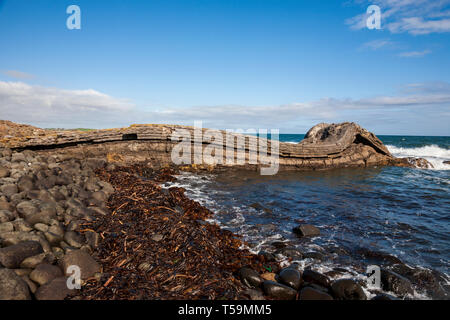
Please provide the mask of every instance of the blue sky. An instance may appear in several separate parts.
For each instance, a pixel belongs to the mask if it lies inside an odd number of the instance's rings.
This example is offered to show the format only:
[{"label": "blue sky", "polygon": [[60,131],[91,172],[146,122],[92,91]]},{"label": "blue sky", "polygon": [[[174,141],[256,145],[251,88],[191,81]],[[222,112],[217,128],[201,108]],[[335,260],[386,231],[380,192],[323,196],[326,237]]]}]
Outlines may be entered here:
[{"label": "blue sky", "polygon": [[[302,133],[318,122],[355,121],[378,134],[450,135],[450,1],[396,0],[369,1],[205,0],[122,1],[0,0],[0,118],[47,127],[105,127],[124,126],[134,123],[170,123],[193,124],[194,120],[203,120],[205,126],[219,128],[277,128],[286,133]],[[369,30],[365,25],[365,11],[370,4],[377,4],[381,9],[381,30]],[[66,26],[66,8],[74,3],[81,8],[81,30],[69,30]]]}]

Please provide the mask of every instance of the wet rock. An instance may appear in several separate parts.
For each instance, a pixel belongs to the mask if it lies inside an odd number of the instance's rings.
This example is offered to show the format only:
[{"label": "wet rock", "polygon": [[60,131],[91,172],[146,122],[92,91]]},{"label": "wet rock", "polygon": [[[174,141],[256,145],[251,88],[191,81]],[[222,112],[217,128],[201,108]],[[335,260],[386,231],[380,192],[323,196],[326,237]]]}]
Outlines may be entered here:
[{"label": "wet rock", "polygon": [[306,269],[303,273],[303,280],[306,282],[319,285],[326,288],[330,287],[330,279],[326,276],[316,271],[314,271],[310,269]]},{"label": "wet rock", "polygon": [[279,273],[279,277],[278,278],[280,283],[282,283],[296,290],[298,290],[300,286],[301,282],[301,275],[299,271],[293,268],[285,268]]},{"label": "wet rock", "polygon": [[60,268],[56,266],[44,263],[41,264],[40,264],[30,273],[29,278],[36,283],[42,286],[43,285],[47,283],[56,278],[64,276]]},{"label": "wet rock", "polygon": [[29,257],[42,253],[43,249],[40,243],[35,241],[26,241],[4,248],[0,248],[0,263],[7,268],[13,269],[14,268],[18,268],[23,260]]},{"label": "wet rock", "polygon": [[31,298],[28,286],[26,282],[13,271],[9,269],[0,269],[0,300],[30,300]]},{"label": "wet rock", "polygon": [[429,296],[433,299],[437,299],[441,300],[448,299],[450,295],[450,289],[444,285],[448,283],[446,276],[437,271],[419,267],[415,268],[402,264],[397,264],[393,266],[391,270],[403,276],[409,280],[420,290],[425,292]]},{"label": "wet rock", "polygon": [[331,290],[334,297],[338,300],[366,300],[367,298],[361,286],[355,281],[351,279],[340,279],[333,282],[331,286]]},{"label": "wet rock", "polygon": [[310,287],[304,287],[300,292],[299,300],[333,300],[332,296],[327,293],[317,289]]},{"label": "wet rock", "polygon": [[322,261],[324,259],[324,255],[322,253],[314,251],[311,251],[304,253],[303,256],[305,259],[307,258]]},{"label": "wet rock", "polygon": [[381,267],[381,283],[383,290],[393,292],[401,296],[405,296],[405,295],[414,293],[411,282],[406,278],[400,275],[393,271]]},{"label": "wet rock", "polygon": [[18,191],[17,185],[13,184],[6,184],[2,186],[1,185],[0,190],[5,196],[10,197],[15,194],[19,192]]},{"label": "wet rock", "polygon": [[239,270],[239,276],[242,282],[247,286],[251,288],[253,288],[260,287],[263,281],[258,272],[248,267],[244,267]]},{"label": "wet rock", "polygon": [[72,265],[75,265],[79,267],[81,272],[81,278],[86,279],[93,276],[95,273],[100,272],[100,265],[87,253],[81,250],[73,250],[75,251],[68,252],[61,261],[61,266],[63,270],[67,276],[67,268]]},{"label": "wet rock", "polygon": [[301,224],[293,229],[294,233],[301,237],[310,237],[319,236],[320,234],[320,230],[316,227],[312,225],[306,224]]},{"label": "wet rock", "polygon": [[66,297],[75,292],[75,291],[68,288],[67,283],[67,277],[60,277],[55,279],[54,279],[48,283],[38,288],[35,294],[36,300],[64,300]]},{"label": "wet rock", "polygon": [[265,294],[271,298],[275,299],[284,300],[292,300],[296,299],[297,291],[290,287],[273,281],[269,281],[267,280],[262,283],[262,287]]},{"label": "wet rock", "polygon": [[295,260],[299,260],[303,259],[303,255],[301,251],[295,248],[291,247],[285,247],[276,251],[276,254],[280,254],[289,258],[291,258]]}]

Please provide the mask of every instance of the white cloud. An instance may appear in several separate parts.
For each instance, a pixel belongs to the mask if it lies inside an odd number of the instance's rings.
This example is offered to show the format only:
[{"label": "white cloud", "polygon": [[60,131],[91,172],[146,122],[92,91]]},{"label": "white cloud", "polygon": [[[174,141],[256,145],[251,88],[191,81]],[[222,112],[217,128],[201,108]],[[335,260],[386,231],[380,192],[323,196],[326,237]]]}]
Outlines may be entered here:
[{"label": "white cloud", "polygon": [[413,58],[422,57],[431,53],[431,51],[429,50],[425,50],[421,51],[415,51],[403,52],[399,54],[400,57]]},{"label": "white cloud", "polygon": [[[409,33],[415,35],[450,32],[450,12],[449,8],[450,4],[450,0],[439,0],[435,1],[423,0],[374,0],[368,1],[362,0],[358,0],[354,3],[361,5],[364,10],[370,5],[375,4],[381,7],[381,19],[382,29],[386,29],[393,33]],[[353,29],[358,30],[366,28],[367,13],[363,13],[346,20],[346,23]]]},{"label": "white cloud", "polygon": [[378,39],[370,41],[369,41],[365,43],[361,46],[361,49],[378,50],[384,48],[392,48],[396,46],[396,43],[392,41],[389,39]]},{"label": "white cloud", "polygon": [[26,80],[34,78],[34,75],[25,72],[14,70],[3,70],[5,71],[0,72],[9,77],[20,80]]},{"label": "white cloud", "polygon": [[[125,126],[135,123],[167,123],[193,125],[195,120],[202,120],[205,127],[229,129],[244,128],[278,128],[292,132],[304,132],[318,122],[359,121],[364,126],[373,126],[377,123],[387,126],[395,127],[399,121],[416,117],[425,122],[427,116],[444,112],[450,108],[450,83],[419,83],[407,85],[396,95],[371,97],[360,99],[346,99],[324,98],[314,101],[268,106],[244,106],[240,105],[200,106],[185,108],[167,108],[163,110],[144,111],[125,100],[117,99],[94,90],[67,90],[34,86],[18,82],[0,82],[0,119],[4,119],[46,127],[84,127],[99,128]],[[448,124],[449,119],[441,118],[437,120]],[[444,126],[441,130],[447,130],[448,126]]]}]

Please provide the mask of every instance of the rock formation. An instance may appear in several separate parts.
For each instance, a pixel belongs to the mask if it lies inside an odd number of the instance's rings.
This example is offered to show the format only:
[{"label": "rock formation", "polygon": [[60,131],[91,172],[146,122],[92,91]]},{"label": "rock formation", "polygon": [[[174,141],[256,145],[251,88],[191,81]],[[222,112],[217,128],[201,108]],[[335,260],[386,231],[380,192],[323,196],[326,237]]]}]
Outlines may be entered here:
[{"label": "rock formation", "polygon": [[[223,156],[211,166],[204,157],[201,163],[195,162],[193,153],[189,164],[195,163],[198,167],[223,167],[236,166],[252,169],[268,162],[268,157],[278,157],[280,170],[314,170],[349,167],[361,167],[385,165],[393,165],[426,168],[432,166],[425,159],[398,159],[392,156],[389,151],[376,136],[354,123],[346,122],[338,124],[319,124],[310,129],[303,140],[299,144],[285,143],[273,143],[269,140],[252,136],[232,133],[233,143],[231,149],[233,161],[240,157],[245,160],[245,164],[227,163],[226,158],[227,149],[225,143],[226,131],[201,129],[201,134],[221,138],[201,142],[203,151],[211,145],[218,150],[223,149]],[[51,150],[69,158],[101,158],[113,162],[127,164],[139,161],[144,161],[153,166],[169,165],[173,163],[171,156],[173,148],[184,138],[194,146],[193,138],[196,128],[187,126],[149,124],[151,125],[133,125],[127,128],[96,130],[45,130],[3,121],[0,131],[0,147],[20,150],[29,149],[45,153]],[[258,153],[260,145],[267,146],[267,156]],[[249,161],[253,154],[259,160],[256,164]],[[238,145],[239,138],[246,142],[242,145]]]}]

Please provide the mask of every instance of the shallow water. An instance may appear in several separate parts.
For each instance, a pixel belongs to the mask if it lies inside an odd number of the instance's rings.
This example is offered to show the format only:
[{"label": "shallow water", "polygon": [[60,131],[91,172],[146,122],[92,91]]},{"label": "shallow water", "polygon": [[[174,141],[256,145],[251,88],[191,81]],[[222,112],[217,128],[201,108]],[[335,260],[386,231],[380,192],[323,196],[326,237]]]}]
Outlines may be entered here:
[{"label": "shallow water", "polygon": [[[309,261],[318,268],[346,267],[351,273],[360,274],[370,262],[361,252],[382,252],[390,254],[410,265],[433,269],[449,275],[450,261],[450,167],[442,162],[450,159],[449,147],[450,137],[411,137],[384,136],[380,137],[395,156],[422,156],[432,162],[436,169],[430,170],[391,167],[360,169],[345,169],[315,172],[281,172],[274,176],[263,176],[249,172],[239,172],[209,175],[182,174],[174,185],[185,187],[189,196],[216,212],[212,221],[242,236],[252,251],[257,252],[262,249],[270,250],[274,241],[283,241],[304,251],[314,251],[326,254],[325,262]],[[320,228],[321,234],[318,238],[298,239],[291,230],[300,223],[312,224]],[[281,135],[280,140],[296,142],[301,140],[301,135]]]}]

